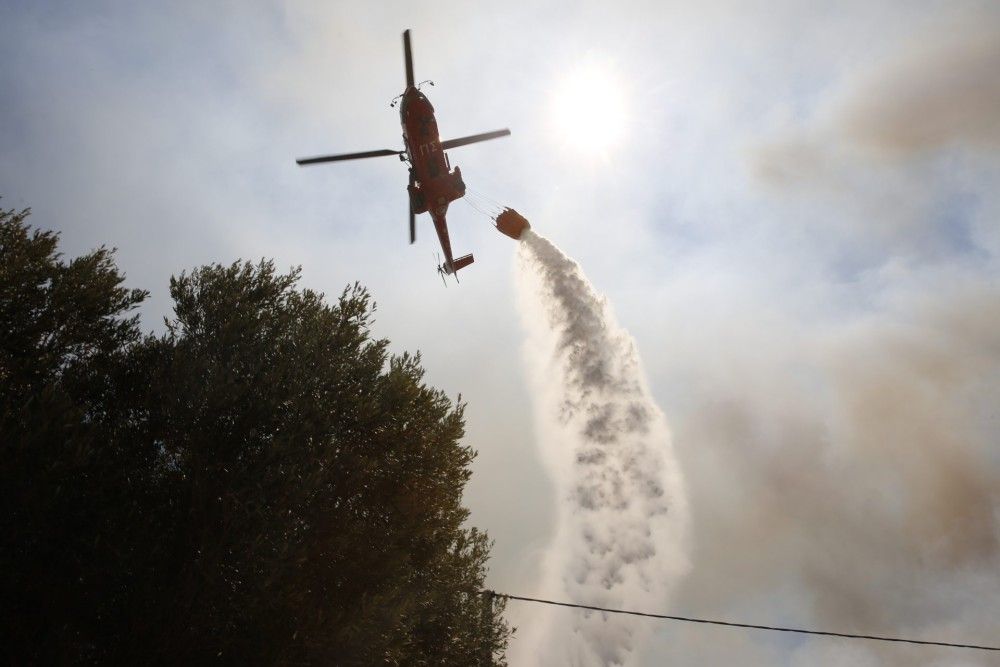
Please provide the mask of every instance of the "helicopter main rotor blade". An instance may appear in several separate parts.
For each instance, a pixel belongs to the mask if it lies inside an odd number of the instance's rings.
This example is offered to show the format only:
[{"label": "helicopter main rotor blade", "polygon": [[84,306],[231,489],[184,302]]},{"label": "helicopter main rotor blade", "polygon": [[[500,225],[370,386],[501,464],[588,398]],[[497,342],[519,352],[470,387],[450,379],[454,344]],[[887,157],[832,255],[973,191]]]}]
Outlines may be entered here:
[{"label": "helicopter main rotor blade", "polygon": [[[415,241],[416,236],[415,219],[415,214],[413,208],[413,201],[408,188],[409,214],[409,221],[410,243],[412,245]],[[412,170],[410,173],[410,186],[414,184],[415,179]]]},{"label": "helicopter main rotor blade", "polygon": [[414,87],[414,75],[410,37],[410,32],[408,28],[403,34],[406,77],[406,82],[407,88]]},{"label": "helicopter main rotor blade", "polygon": [[441,142],[441,146],[442,150],[449,150],[449,149],[475,143],[499,138],[510,135],[510,129],[505,129],[464,137]]},{"label": "helicopter main rotor blade", "polygon": [[387,149],[355,153],[331,155],[297,159],[296,163],[301,166],[313,164],[339,161],[368,158],[395,155],[401,155],[405,151],[400,151]]}]

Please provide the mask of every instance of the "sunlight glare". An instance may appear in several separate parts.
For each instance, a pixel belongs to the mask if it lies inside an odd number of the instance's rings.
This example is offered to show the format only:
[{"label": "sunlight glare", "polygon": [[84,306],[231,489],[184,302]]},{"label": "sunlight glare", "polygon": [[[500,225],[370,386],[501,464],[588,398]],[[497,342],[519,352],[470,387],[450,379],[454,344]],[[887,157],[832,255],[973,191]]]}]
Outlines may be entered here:
[{"label": "sunlight glare", "polygon": [[604,156],[624,139],[628,116],[622,87],[615,72],[606,65],[592,62],[579,65],[555,86],[551,106],[551,119],[557,140],[566,147],[590,156]]}]

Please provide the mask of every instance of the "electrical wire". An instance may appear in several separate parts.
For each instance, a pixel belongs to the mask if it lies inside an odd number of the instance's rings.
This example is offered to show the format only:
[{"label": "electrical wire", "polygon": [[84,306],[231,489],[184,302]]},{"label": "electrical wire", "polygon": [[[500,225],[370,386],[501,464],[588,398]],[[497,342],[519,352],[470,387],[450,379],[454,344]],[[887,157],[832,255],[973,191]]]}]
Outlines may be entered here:
[{"label": "electrical wire", "polygon": [[991,651],[1000,651],[1000,647],[935,641],[909,639],[872,635],[857,634],[742,623],[659,614],[600,607],[521,596],[487,590],[480,591],[480,595],[488,595],[513,600],[595,611],[693,623],[750,629],[823,636],[851,639],[860,639],[889,642]]}]

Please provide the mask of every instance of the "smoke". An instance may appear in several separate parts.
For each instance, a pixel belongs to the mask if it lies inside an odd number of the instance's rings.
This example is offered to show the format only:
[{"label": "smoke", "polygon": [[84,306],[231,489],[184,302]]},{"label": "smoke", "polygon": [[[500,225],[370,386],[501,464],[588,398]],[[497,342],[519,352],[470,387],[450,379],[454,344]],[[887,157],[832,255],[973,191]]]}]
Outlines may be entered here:
[{"label": "smoke", "polygon": [[892,154],[902,155],[940,147],[953,142],[977,148],[994,149],[1000,145],[1000,33],[1000,23],[993,21],[976,21],[967,18],[936,25],[933,33],[918,36],[897,54],[859,79],[835,112],[836,122],[846,136],[862,145]]},{"label": "smoke", "polygon": [[[685,540],[688,508],[665,417],[651,399],[632,338],[617,325],[605,300],[597,294],[578,266],[547,240],[526,229],[519,248],[520,300],[529,337],[525,355],[535,386],[538,439],[555,484],[559,501],[557,533],[543,563],[543,594],[575,603],[655,611],[662,610],[675,582],[687,570]],[[525,652],[514,664],[631,665],[649,621],[617,615],[556,609],[522,629],[517,648]]]},{"label": "smoke", "polygon": [[[876,311],[842,325],[798,328],[783,318],[760,317],[758,337],[748,336],[744,325],[730,320],[728,329],[706,317],[675,309],[696,322],[702,338],[686,342],[667,331],[664,338],[675,358],[670,369],[677,376],[708,348],[718,353],[721,371],[699,367],[700,380],[690,391],[674,422],[682,457],[689,484],[695,565],[674,597],[677,604],[695,615],[738,617],[846,631],[987,644],[1000,633],[1000,460],[997,449],[995,406],[1000,399],[1000,290],[969,283],[937,287],[934,295],[906,293]],[[795,664],[990,664],[988,656],[936,649],[809,640],[794,648]],[[686,628],[675,630],[669,664],[787,664],[788,655],[747,659],[741,637]],[[769,349],[756,338],[775,340]],[[728,661],[712,652],[727,649]],[[767,636],[750,638],[766,646]]]},{"label": "smoke", "polygon": [[[1000,244],[997,239],[1000,118],[1000,21],[978,11],[962,20],[939,21],[935,32],[916,33],[859,64],[830,90],[814,98],[820,104],[754,155],[771,216],[783,223],[778,235],[761,235],[778,248],[784,235],[802,234],[790,261],[773,254],[774,267],[731,266],[709,257],[678,277],[660,279],[661,299],[646,297],[686,327],[656,327],[664,359],[651,374],[670,391],[684,391],[684,401],[670,405],[680,448],[692,506],[693,569],[675,595],[676,604],[696,615],[741,616],[848,631],[986,644],[1000,634],[1000,458],[995,407],[1000,399]],[[768,652],[767,637],[751,638],[760,655],[748,660],[741,638],[715,635],[713,647],[699,628],[680,628],[665,647],[671,664],[992,664],[989,654],[813,639]],[[773,267],[796,276],[775,288],[768,273]]]},{"label": "smoke", "polygon": [[758,176],[771,183],[797,183],[805,179],[844,180],[841,169],[859,170],[866,160],[889,161],[897,167],[910,160],[933,155],[936,150],[960,149],[990,156],[1000,145],[1000,48],[1000,21],[993,12],[936,21],[932,29],[912,36],[876,63],[851,74],[830,92],[829,98],[809,124],[756,150],[752,160]]}]

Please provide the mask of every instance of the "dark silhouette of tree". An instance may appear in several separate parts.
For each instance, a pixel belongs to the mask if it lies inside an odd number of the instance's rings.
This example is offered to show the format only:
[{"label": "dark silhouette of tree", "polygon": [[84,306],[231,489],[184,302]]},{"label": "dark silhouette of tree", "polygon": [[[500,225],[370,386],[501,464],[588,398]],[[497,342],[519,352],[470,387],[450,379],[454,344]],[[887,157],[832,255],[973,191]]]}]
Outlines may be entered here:
[{"label": "dark silhouette of tree", "polygon": [[460,502],[474,452],[462,444],[464,407],[424,383],[419,355],[388,355],[387,342],[370,336],[374,306],[363,287],[352,285],[330,306],[319,293],[297,287],[299,271],[281,275],[269,261],[207,266],[170,280],[176,313],[163,336],[142,335],[133,311],[147,293],[124,288],[110,251],[103,248],[67,263],[57,253],[57,236],[28,229],[25,212],[0,211],[0,585],[0,655],[14,663],[425,664],[501,664],[510,630],[502,618],[502,604],[480,597],[490,545],[484,532],[462,526],[469,515]]}]

